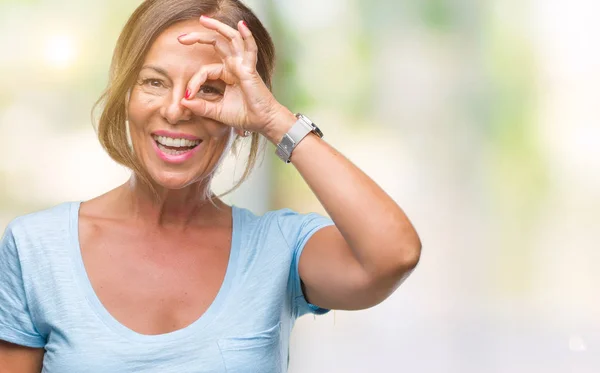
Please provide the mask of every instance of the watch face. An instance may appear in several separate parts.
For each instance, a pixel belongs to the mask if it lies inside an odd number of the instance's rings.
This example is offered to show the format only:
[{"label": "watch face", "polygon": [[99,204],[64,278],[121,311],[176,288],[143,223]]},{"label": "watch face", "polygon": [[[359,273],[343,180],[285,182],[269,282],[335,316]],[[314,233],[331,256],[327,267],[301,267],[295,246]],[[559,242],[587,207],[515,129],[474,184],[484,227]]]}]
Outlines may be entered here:
[{"label": "watch face", "polygon": [[312,132],[314,133],[321,138],[323,137],[323,133],[322,132],[314,122],[307,117],[302,114],[298,113],[296,116],[298,117],[296,118],[303,120],[305,123],[309,124],[312,128]]},{"label": "watch face", "polygon": [[323,137],[323,134],[321,130],[313,123],[313,132],[321,138]]}]

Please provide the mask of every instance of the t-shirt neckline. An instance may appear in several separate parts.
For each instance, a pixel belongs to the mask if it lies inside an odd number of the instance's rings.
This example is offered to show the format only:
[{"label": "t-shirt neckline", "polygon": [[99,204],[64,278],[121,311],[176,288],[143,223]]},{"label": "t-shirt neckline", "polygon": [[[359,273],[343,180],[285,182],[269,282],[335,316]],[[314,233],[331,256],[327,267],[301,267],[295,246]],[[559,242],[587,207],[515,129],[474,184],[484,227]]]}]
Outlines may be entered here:
[{"label": "t-shirt neckline", "polygon": [[136,332],[124,325],[111,315],[101,302],[94,290],[85,268],[81,252],[79,237],[79,213],[81,201],[71,203],[69,232],[71,255],[74,263],[76,279],[92,309],[105,325],[117,333],[124,337],[137,342],[167,342],[180,339],[197,333],[210,324],[221,311],[232,286],[237,266],[241,236],[241,232],[239,212],[236,206],[232,206],[232,216],[233,222],[230,254],[225,276],[221,286],[214,300],[204,313],[190,325],[172,332],[155,335],[147,335]]}]

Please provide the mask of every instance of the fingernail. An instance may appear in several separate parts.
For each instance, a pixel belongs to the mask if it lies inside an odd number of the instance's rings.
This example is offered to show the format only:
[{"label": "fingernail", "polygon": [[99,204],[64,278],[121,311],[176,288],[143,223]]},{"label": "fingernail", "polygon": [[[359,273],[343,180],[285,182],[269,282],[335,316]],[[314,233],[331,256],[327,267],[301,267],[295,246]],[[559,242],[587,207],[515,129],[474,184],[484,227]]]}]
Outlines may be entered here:
[{"label": "fingernail", "polygon": [[248,28],[248,26],[246,22],[242,20],[243,25],[247,28]]},{"label": "fingernail", "polygon": [[200,19],[201,18],[210,19],[212,18],[205,15],[201,15]]},{"label": "fingernail", "polygon": [[185,93],[185,99],[189,99],[191,93],[189,89],[187,89]]},{"label": "fingernail", "polygon": [[188,34],[186,33],[182,34],[178,37],[178,39],[186,36]]}]

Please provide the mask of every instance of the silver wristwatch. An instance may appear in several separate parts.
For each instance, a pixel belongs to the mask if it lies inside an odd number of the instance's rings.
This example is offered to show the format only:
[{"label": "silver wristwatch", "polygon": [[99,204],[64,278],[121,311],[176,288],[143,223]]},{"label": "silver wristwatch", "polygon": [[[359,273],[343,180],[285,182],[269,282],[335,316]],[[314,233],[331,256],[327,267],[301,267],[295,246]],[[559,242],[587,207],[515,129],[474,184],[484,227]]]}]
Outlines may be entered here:
[{"label": "silver wristwatch", "polygon": [[323,134],[321,130],[308,118],[301,113],[296,114],[297,121],[283,138],[277,146],[276,152],[277,156],[285,162],[290,164],[290,157],[295,147],[311,132],[322,138]]}]

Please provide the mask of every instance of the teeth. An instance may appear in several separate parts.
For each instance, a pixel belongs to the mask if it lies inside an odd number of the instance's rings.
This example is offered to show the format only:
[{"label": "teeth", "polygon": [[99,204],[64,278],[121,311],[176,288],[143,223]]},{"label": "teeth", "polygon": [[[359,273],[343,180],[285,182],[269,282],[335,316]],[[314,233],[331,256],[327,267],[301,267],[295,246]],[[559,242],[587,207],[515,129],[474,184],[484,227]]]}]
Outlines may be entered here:
[{"label": "teeth", "polygon": [[184,154],[190,152],[189,150],[175,150],[167,148],[160,144],[158,144],[158,147],[163,153],[171,155],[179,155]]},{"label": "teeth", "polygon": [[164,146],[175,147],[191,147],[196,146],[202,141],[198,140],[194,141],[180,138],[176,138],[178,139],[162,136],[153,136],[154,139],[160,144]]}]

